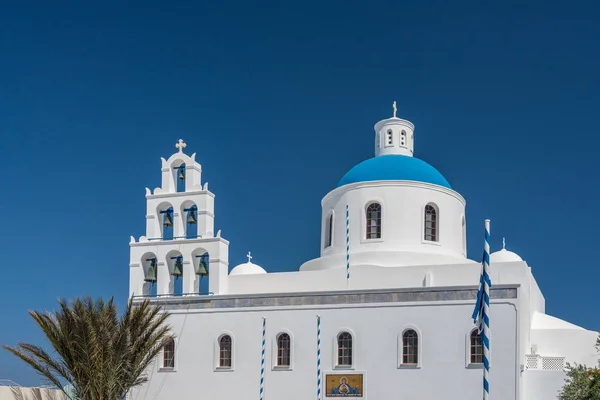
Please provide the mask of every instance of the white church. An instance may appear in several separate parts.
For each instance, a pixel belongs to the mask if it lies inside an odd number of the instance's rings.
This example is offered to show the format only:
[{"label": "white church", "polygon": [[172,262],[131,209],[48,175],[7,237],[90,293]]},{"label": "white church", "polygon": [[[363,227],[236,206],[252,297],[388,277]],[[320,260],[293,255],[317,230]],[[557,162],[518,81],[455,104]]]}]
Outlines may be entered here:
[{"label": "white church", "polygon": [[[228,242],[215,227],[214,195],[201,179],[202,168],[180,139],[175,154],[162,162],[162,186],[147,191],[146,234],[130,241],[130,296],[137,301],[149,297],[170,312],[174,337],[148,372],[149,382],[131,393],[132,400],[243,399],[292,400],[348,398],[377,400],[394,399],[418,400],[439,399],[481,400],[482,396],[483,349],[471,318],[481,271],[481,260],[468,260],[466,248],[465,200],[436,168],[414,156],[414,124],[396,117],[395,105],[393,117],[376,122],[374,140],[375,156],[352,167],[322,200],[320,257],[304,262],[296,272],[268,273],[248,256],[248,262],[229,268]],[[490,397],[499,400],[554,400],[564,381],[566,362],[596,366],[599,360],[594,346],[598,334],[545,314],[545,299],[527,263],[520,256],[504,248],[491,254],[491,318]],[[477,233],[481,227],[483,249],[483,221],[476,223]]]}]

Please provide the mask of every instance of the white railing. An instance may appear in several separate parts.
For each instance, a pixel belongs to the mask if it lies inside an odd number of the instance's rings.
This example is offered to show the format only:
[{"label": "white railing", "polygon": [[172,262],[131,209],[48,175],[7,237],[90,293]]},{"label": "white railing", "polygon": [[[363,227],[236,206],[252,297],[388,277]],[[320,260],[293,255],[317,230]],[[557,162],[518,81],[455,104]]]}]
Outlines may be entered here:
[{"label": "white railing", "polygon": [[527,354],[525,362],[525,370],[535,370],[558,371],[564,371],[565,367],[565,357],[546,357],[535,354]]}]

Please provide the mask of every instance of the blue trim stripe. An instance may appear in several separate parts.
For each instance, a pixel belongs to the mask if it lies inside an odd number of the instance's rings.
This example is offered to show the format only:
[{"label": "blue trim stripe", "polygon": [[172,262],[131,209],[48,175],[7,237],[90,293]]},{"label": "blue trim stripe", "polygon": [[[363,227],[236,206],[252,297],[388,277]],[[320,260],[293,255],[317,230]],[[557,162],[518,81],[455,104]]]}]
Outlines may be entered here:
[{"label": "blue trim stripe", "polygon": [[349,245],[350,236],[349,229],[349,208],[347,204],[346,207],[346,260],[347,276],[347,280],[349,284],[350,276],[350,266]]},{"label": "blue trim stripe", "polygon": [[317,315],[317,400],[321,400],[321,343],[321,329],[320,331],[321,320],[319,315]]},{"label": "blue trim stripe", "polygon": [[490,220],[485,220],[485,232],[484,251],[480,279],[475,308],[472,317],[480,335],[483,348],[483,363],[484,367],[483,374],[483,400],[489,400],[489,381],[490,359],[490,321],[489,317],[490,299],[490,289],[492,285],[489,273],[490,273]]},{"label": "blue trim stripe", "polygon": [[264,385],[265,363],[265,358],[266,336],[266,319],[264,316],[262,319],[262,344],[261,361],[261,365],[260,388],[260,400],[263,400],[264,392]]}]

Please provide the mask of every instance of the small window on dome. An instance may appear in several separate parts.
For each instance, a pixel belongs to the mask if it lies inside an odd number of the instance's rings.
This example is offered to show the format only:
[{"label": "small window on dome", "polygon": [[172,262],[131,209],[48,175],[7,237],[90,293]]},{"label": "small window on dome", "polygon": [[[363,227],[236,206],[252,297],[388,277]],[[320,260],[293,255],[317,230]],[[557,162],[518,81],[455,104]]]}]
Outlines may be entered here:
[{"label": "small window on dome", "polygon": [[330,212],[328,216],[326,222],[324,244],[324,248],[328,248],[331,247],[332,243],[332,239],[333,219],[333,212]]},{"label": "small window on dome", "polygon": [[388,146],[392,146],[393,144],[393,134],[392,130],[388,130],[387,133],[386,147]]},{"label": "small window on dome", "polygon": [[427,241],[432,241],[436,242],[438,239],[438,215],[435,205],[431,204],[427,204],[425,208],[424,223],[424,239]]},{"label": "small window on dome", "polygon": [[377,239],[381,238],[381,205],[378,203],[371,203],[366,210],[366,239]]},{"label": "small window on dome", "polygon": [[467,252],[466,247],[466,226],[465,217],[463,214],[462,219],[462,237],[463,253],[466,257]]}]

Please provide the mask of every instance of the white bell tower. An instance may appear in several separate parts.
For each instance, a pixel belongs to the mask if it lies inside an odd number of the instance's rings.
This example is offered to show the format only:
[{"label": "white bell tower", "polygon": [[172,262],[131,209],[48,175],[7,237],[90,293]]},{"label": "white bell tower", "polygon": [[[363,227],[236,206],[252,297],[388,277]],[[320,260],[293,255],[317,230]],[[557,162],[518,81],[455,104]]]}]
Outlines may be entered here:
[{"label": "white bell tower", "polygon": [[[208,190],[208,183],[201,183],[201,165],[195,161],[196,153],[189,156],[182,151],[187,145],[180,139],[176,145],[178,151],[167,160],[162,157],[162,185],[152,191],[146,187],[146,233],[137,240],[132,236],[130,242],[130,296],[154,296],[213,294],[222,294],[227,292],[228,259],[228,241],[220,237],[220,231],[214,233],[214,194]],[[208,279],[208,293],[200,291],[202,279]]]}]

